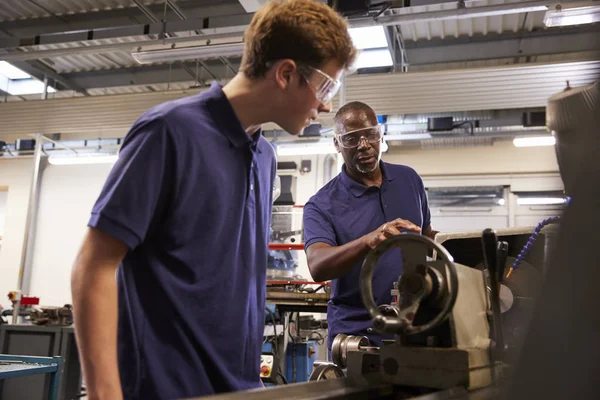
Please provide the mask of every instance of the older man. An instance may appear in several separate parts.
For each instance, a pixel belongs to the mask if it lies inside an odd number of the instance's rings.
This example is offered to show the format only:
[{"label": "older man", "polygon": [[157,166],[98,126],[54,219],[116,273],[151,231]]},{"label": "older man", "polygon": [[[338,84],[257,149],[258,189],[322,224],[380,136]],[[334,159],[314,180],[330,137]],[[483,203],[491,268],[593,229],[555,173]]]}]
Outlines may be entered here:
[{"label": "older man", "polygon": [[[343,155],[344,163],[341,173],[322,188],[304,206],[304,225],[305,245],[309,269],[315,281],[332,280],[332,294],[328,307],[328,323],[329,327],[328,346],[330,350],[333,339],[339,333],[368,336],[373,345],[381,345],[382,336],[371,329],[371,319],[360,298],[359,279],[361,265],[367,253],[384,240],[403,231],[415,231],[434,238],[435,233],[430,226],[430,214],[424,185],[418,174],[410,167],[386,163],[380,160],[383,134],[374,110],[366,104],[359,102],[351,102],[340,108],[335,117],[335,147]],[[390,304],[393,284],[403,272],[399,249],[387,251],[380,259],[373,277],[373,293],[377,304]]]}]

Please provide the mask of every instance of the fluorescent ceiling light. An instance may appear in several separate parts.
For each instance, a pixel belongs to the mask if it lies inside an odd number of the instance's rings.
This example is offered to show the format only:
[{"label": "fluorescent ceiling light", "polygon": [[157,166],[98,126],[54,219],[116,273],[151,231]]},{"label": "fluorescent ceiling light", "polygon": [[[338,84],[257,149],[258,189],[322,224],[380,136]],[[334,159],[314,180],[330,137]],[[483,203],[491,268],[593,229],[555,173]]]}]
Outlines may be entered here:
[{"label": "fluorescent ceiling light", "polygon": [[97,153],[81,155],[66,156],[62,155],[51,155],[47,158],[49,163],[55,165],[65,165],[88,164],[115,163],[118,159],[118,155],[107,154]]},{"label": "fluorescent ceiling light", "polygon": [[431,134],[427,133],[415,133],[413,134],[409,133],[405,133],[391,132],[389,129],[390,125],[388,125],[388,132],[385,138],[388,141],[393,141],[416,140],[425,140],[433,138]]},{"label": "fluorescent ceiling light", "polygon": [[379,48],[388,48],[388,43],[384,28],[385,27],[381,25],[367,27],[351,28],[348,30],[351,37],[356,48],[360,50],[364,49]]},{"label": "fluorescent ceiling light", "polygon": [[243,54],[244,43],[230,43],[228,44],[184,47],[178,48],[159,50],[153,50],[137,52],[132,53],[132,57],[140,64],[148,64],[153,63],[175,61],[206,58],[209,57],[229,57]]},{"label": "fluorescent ceiling light", "polygon": [[278,156],[293,156],[316,155],[334,154],[338,152],[337,151],[332,143],[318,143],[312,144],[307,143],[303,144],[276,145],[276,151]]},{"label": "fluorescent ceiling light", "polygon": [[[457,17],[459,19],[464,19],[482,17],[497,16],[514,14],[525,13],[540,11],[544,11],[548,10],[548,5],[533,6],[523,7],[519,7],[518,2],[514,3],[514,8],[500,9],[496,10],[484,11],[477,12],[476,7],[470,8],[466,8],[468,11],[463,14],[458,14]],[[504,6],[509,6],[509,4],[504,4]]]},{"label": "fluorescent ceiling light", "polygon": [[515,147],[524,147],[545,146],[553,146],[556,142],[556,138],[553,136],[541,136],[539,137],[526,137],[516,138],[512,141]]},{"label": "fluorescent ceiling light", "polygon": [[549,11],[545,14],[544,21],[545,26],[550,27],[577,25],[593,23],[600,21],[600,4],[599,6],[595,6],[571,8],[553,11]]},{"label": "fluorescent ceiling light", "polygon": [[355,62],[352,67],[354,69],[370,68],[379,67],[392,66],[393,62],[391,54],[388,49],[379,49],[375,50],[363,50],[358,56]]},{"label": "fluorescent ceiling light", "polygon": [[557,197],[553,198],[554,197],[541,197],[537,198],[531,197],[526,197],[524,198],[517,198],[517,204],[520,205],[558,205],[566,203],[566,199]]},{"label": "fluorescent ceiling light", "polygon": [[11,80],[24,79],[31,78],[31,75],[25,72],[9,63],[5,61],[0,61],[0,74]]}]

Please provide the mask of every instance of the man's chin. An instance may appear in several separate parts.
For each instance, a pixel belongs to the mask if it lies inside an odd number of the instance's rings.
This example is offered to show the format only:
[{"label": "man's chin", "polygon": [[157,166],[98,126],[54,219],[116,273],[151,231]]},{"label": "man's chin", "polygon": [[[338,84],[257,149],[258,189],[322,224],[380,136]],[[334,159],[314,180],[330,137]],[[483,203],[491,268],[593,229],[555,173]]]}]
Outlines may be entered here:
[{"label": "man's chin", "polygon": [[288,132],[290,135],[295,136],[301,136],[304,130],[302,129],[301,129],[297,131],[291,131],[289,130],[285,132]]},{"label": "man's chin", "polygon": [[379,159],[371,164],[365,165],[359,164],[355,164],[355,168],[361,173],[366,174],[372,173],[372,172],[376,171],[379,165]]}]

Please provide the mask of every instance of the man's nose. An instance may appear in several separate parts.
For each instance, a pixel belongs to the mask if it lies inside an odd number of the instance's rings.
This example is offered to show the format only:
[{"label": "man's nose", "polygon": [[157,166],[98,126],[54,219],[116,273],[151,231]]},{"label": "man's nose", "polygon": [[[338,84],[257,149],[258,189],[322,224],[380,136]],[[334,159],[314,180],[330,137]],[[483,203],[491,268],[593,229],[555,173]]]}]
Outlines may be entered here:
[{"label": "man's nose", "polygon": [[362,137],[360,137],[359,142],[358,149],[362,149],[366,148],[370,146],[370,144],[364,136]]},{"label": "man's nose", "polygon": [[327,113],[331,112],[332,108],[332,101],[331,101],[326,104],[320,104],[319,108],[318,109],[319,112],[323,112]]}]

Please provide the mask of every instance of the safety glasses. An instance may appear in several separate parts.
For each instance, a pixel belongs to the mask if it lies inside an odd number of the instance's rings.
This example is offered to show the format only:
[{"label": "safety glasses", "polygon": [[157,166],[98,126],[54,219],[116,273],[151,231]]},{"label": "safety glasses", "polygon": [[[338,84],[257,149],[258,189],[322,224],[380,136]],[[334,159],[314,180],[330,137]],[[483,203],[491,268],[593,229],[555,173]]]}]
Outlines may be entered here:
[{"label": "safety glasses", "polygon": [[306,65],[298,64],[298,69],[301,74],[313,89],[318,100],[324,105],[329,104],[334,96],[337,94],[341,86],[341,81],[333,78],[319,69]]},{"label": "safety glasses", "polygon": [[381,125],[377,125],[375,126],[358,129],[341,134],[336,135],[336,138],[340,146],[346,148],[354,148],[358,147],[363,139],[370,143],[375,143],[381,141],[383,134],[383,130]]}]

